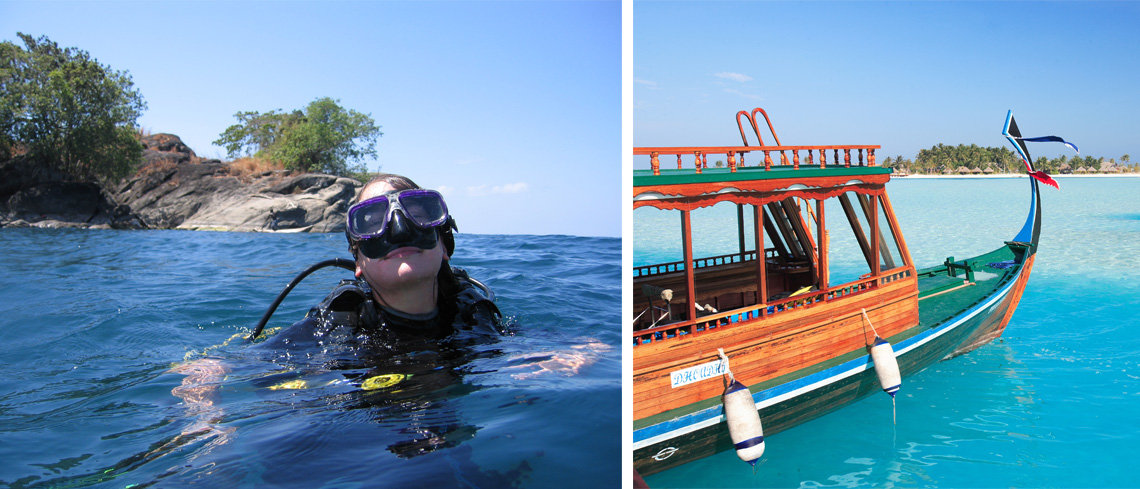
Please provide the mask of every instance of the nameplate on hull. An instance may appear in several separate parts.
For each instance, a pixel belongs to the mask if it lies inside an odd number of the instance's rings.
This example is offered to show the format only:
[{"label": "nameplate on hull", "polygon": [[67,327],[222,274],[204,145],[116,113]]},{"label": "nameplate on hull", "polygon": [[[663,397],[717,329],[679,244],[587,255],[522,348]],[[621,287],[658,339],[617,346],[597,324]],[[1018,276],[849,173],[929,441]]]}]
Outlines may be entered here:
[{"label": "nameplate on hull", "polygon": [[671,383],[671,387],[675,388],[708,379],[720,376],[726,373],[724,362],[718,360],[675,371],[670,373]]}]

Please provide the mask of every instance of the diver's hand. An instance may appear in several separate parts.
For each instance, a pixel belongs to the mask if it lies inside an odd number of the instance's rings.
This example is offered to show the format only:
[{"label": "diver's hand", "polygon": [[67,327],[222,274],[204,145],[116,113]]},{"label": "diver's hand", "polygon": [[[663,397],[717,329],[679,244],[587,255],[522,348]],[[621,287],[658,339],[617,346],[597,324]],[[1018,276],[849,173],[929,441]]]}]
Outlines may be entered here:
[{"label": "diver's hand", "polygon": [[578,374],[580,369],[595,362],[600,354],[610,349],[609,345],[589,338],[587,343],[571,346],[572,351],[550,351],[512,357],[510,360],[516,360],[535,359],[519,365],[512,365],[505,368],[510,369],[531,369],[531,371],[512,374],[513,378],[522,380],[536,377],[549,373],[553,375],[572,376]]},{"label": "diver's hand", "polygon": [[220,406],[216,405],[218,398],[218,390],[230,369],[217,359],[202,358],[175,366],[170,372],[186,375],[179,386],[172,389],[171,394],[183,400],[187,414],[196,418],[191,425],[182,430],[182,436],[197,436],[216,437],[213,444],[223,444],[229,441],[235,429],[231,427],[220,427],[216,424],[222,420],[224,413]]},{"label": "diver's hand", "polygon": [[171,393],[185,402],[189,408],[199,407],[206,408],[213,406],[217,399],[217,391],[229,370],[223,363],[215,359],[204,358],[178,365],[171,369],[172,372],[186,375],[179,386],[172,389]]}]

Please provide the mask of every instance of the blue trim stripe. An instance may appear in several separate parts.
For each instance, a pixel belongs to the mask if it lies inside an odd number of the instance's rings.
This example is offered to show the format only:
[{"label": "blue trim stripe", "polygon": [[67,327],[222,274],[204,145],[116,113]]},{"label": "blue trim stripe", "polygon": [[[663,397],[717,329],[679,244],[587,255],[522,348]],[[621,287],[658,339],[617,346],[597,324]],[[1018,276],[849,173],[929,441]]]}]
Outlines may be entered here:
[{"label": "blue trim stripe", "polygon": [[764,444],[764,436],[758,436],[734,444],[736,450],[741,450],[749,448],[754,446]]},{"label": "blue trim stripe", "polygon": [[1037,179],[1030,177],[1029,179],[1031,192],[1030,207],[1030,211],[1024,226],[1014,238],[1014,242],[1030,243],[1032,240],[1033,231],[1037,209],[1036,208]]},{"label": "blue trim stripe", "polygon": [[[695,412],[635,430],[633,436],[635,450],[654,443],[670,439],[723,421],[723,410],[721,405],[715,405]],[[865,355],[847,362],[753,394],[758,410],[785,399],[775,400],[781,396],[788,396],[795,391],[826,380],[826,385],[874,367]],[[939,327],[927,330],[897,344],[896,356],[900,356],[956,328],[1005,297],[1024,271],[1022,268],[1004,287],[983,303],[956,316]]]},{"label": "blue trim stripe", "polygon": [[1007,118],[1004,125],[1002,133],[1012,145],[1025,162],[1027,162],[1030,168],[1032,169],[1032,161],[1030,161],[1029,157],[1022,148],[1022,147],[1009,132],[1010,124],[1012,120],[1012,110],[1007,111]]}]

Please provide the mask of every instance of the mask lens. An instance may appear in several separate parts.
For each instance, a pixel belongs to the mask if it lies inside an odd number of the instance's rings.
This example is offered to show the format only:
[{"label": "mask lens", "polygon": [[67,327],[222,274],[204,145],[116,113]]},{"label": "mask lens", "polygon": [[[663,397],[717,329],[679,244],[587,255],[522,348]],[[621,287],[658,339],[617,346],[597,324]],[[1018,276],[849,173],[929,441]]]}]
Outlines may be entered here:
[{"label": "mask lens", "polygon": [[430,228],[424,229],[407,224],[395,224],[396,230],[391,229],[383,235],[359,241],[359,249],[364,256],[373,259],[384,259],[391,251],[404,247],[413,247],[425,250],[433,248],[437,245],[437,235],[435,230]]},{"label": "mask lens", "polygon": [[441,195],[435,191],[422,191],[402,193],[398,198],[401,206],[407,215],[417,226],[425,228],[438,226],[447,220],[447,210]]},{"label": "mask lens", "polygon": [[380,197],[368,200],[352,207],[349,212],[348,225],[350,233],[359,238],[364,238],[381,234],[385,231],[389,209],[389,202],[387,196]]}]

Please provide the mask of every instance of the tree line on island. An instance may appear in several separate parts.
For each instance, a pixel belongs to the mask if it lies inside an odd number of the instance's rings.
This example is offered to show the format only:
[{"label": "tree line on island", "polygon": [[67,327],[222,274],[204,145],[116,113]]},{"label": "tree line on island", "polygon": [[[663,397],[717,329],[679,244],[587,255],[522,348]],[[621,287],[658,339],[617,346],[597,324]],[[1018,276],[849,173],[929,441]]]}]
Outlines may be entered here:
[{"label": "tree line on island", "polygon": [[[891,168],[899,175],[915,174],[938,175],[1024,174],[1026,169],[1019,155],[1012,150],[1002,147],[981,147],[975,144],[950,146],[939,143],[929,149],[921,149],[914,159],[905,158],[901,155],[882,158],[877,161],[878,165]],[[1119,161],[1102,157],[1062,155],[1056,158],[1039,157],[1034,160],[1034,168],[1050,174],[1117,174],[1140,173],[1140,166],[1132,165],[1128,154],[1123,154]],[[716,160],[715,167],[724,167],[723,160]]]},{"label": "tree line on island", "polygon": [[[57,171],[77,181],[116,181],[137,171],[142,162],[143,147],[139,140],[147,133],[136,124],[147,104],[128,73],[102,64],[85,51],[74,47],[62,48],[45,36],[37,38],[18,32],[23,47],[8,41],[0,43],[0,162],[24,156],[44,169]],[[370,115],[341,107],[338,101],[324,96],[297,110],[245,111],[234,114],[238,122],[225,129],[214,143],[225,147],[230,158],[255,159],[257,168],[282,169],[346,176],[364,181],[369,178],[363,159],[376,156],[375,142],[382,134]]]},{"label": "tree line on island", "polygon": [[[928,149],[921,149],[913,160],[899,156],[883,158],[878,164],[891,168],[901,174],[957,175],[975,174],[1025,174],[1025,166],[1019,155],[1011,149],[1000,147],[981,147],[975,144],[950,146],[942,144],[938,144]],[[1138,168],[1129,164],[1130,156],[1126,154],[1121,156],[1119,164],[1115,159],[1090,156],[1072,156],[1062,155],[1055,158],[1040,156],[1034,160],[1034,168],[1050,174],[1106,174],[1129,173],[1140,171]]]}]

